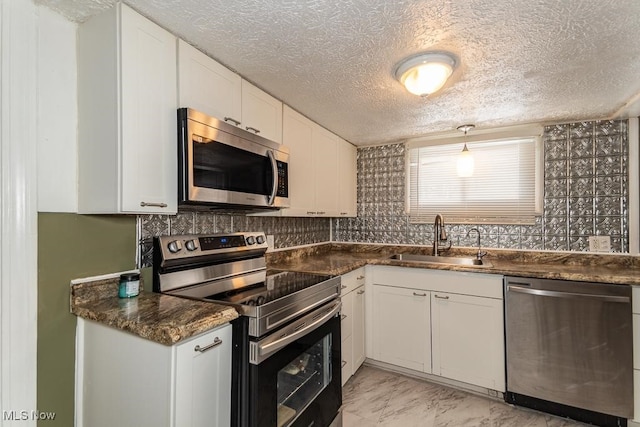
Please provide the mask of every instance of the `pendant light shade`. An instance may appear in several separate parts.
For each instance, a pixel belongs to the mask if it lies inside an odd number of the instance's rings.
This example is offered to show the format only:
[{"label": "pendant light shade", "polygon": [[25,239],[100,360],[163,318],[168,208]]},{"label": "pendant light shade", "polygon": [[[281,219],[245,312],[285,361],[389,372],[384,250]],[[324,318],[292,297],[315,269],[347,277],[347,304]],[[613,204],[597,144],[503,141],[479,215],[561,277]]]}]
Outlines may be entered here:
[{"label": "pendant light shade", "polygon": [[467,132],[475,127],[475,125],[469,124],[460,126],[457,129],[464,132],[465,137],[465,141],[463,149],[459,155],[457,161],[457,175],[460,177],[469,177],[473,176],[474,168],[474,159],[466,144],[466,138]]},{"label": "pendant light shade", "polygon": [[399,64],[396,70],[395,76],[406,88],[411,93],[421,96],[427,96],[438,91],[446,82],[453,72],[456,65],[456,61],[452,55],[445,53],[426,53],[408,58]]}]

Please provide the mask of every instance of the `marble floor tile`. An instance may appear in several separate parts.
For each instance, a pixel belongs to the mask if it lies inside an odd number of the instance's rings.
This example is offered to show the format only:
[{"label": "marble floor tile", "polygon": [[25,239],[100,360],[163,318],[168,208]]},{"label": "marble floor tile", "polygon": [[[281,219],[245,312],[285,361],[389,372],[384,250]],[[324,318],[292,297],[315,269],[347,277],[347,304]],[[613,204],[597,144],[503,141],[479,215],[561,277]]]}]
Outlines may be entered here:
[{"label": "marble floor tile", "polygon": [[575,421],[557,417],[536,411],[507,404],[503,401],[480,396],[437,384],[368,366],[362,366],[354,376],[350,378],[343,388],[343,427],[516,427],[578,427],[587,425]]}]

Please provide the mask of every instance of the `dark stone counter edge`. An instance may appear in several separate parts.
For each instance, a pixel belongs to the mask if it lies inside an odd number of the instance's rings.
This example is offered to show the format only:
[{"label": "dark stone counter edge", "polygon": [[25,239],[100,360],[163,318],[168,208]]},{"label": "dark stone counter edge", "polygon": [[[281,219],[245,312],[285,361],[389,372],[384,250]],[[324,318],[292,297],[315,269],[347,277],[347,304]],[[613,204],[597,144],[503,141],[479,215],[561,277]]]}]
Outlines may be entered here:
[{"label": "dark stone counter edge", "polygon": [[[612,265],[610,261],[604,265],[581,265],[562,263],[539,264],[528,260],[521,262],[509,259],[489,259],[494,267],[470,266],[390,260],[387,255],[377,254],[372,254],[368,257],[361,253],[356,253],[351,260],[348,255],[341,251],[340,261],[330,260],[336,255],[329,251],[314,254],[312,262],[304,256],[299,258],[282,260],[276,260],[268,266],[273,270],[284,271],[297,271],[320,274],[333,275],[342,275],[366,265],[380,265],[480,273],[520,277],[617,284],[630,285],[640,285],[640,268],[634,265]],[[322,263],[323,257],[327,261]]]},{"label": "dark stone counter edge", "polygon": [[154,293],[142,292],[136,297],[129,299],[121,299],[117,297],[117,278],[71,285],[70,312],[76,316],[118,329],[161,344],[170,346],[225,324],[238,317],[236,310],[229,306],[192,300]]}]

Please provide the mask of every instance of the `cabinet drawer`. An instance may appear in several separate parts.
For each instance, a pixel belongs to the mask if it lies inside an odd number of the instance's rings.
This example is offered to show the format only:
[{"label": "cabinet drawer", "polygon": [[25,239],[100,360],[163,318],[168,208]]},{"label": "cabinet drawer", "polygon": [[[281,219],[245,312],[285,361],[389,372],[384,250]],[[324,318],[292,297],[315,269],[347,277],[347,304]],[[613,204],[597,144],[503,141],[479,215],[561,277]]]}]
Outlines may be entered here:
[{"label": "cabinet drawer", "polygon": [[345,274],[341,276],[342,289],[342,293],[344,294],[348,293],[361,286],[364,285],[365,277],[364,267],[362,267]]},{"label": "cabinet drawer", "polygon": [[446,292],[499,299],[503,299],[503,275],[470,272],[447,271],[424,268],[386,266],[374,266],[372,280],[374,284],[384,285],[402,288],[417,289],[428,291]]}]

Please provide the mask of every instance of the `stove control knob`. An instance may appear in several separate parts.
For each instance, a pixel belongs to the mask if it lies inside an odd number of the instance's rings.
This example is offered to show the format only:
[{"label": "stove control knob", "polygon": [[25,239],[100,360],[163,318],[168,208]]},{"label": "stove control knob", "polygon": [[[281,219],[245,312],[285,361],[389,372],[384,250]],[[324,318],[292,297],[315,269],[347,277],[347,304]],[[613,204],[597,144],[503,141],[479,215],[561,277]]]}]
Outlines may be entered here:
[{"label": "stove control knob", "polygon": [[175,253],[179,252],[182,248],[182,244],[180,241],[176,240],[169,242],[168,246],[168,249],[171,253]]},{"label": "stove control knob", "polygon": [[263,244],[265,241],[265,239],[263,235],[258,235],[256,239],[257,243],[259,244]]},{"label": "stove control knob", "polygon": [[255,238],[252,236],[248,236],[246,239],[246,241],[248,245],[252,245],[255,244]]},{"label": "stove control knob", "polygon": [[186,241],[185,245],[187,249],[187,250],[192,251],[198,249],[198,244],[196,240],[194,239]]}]

